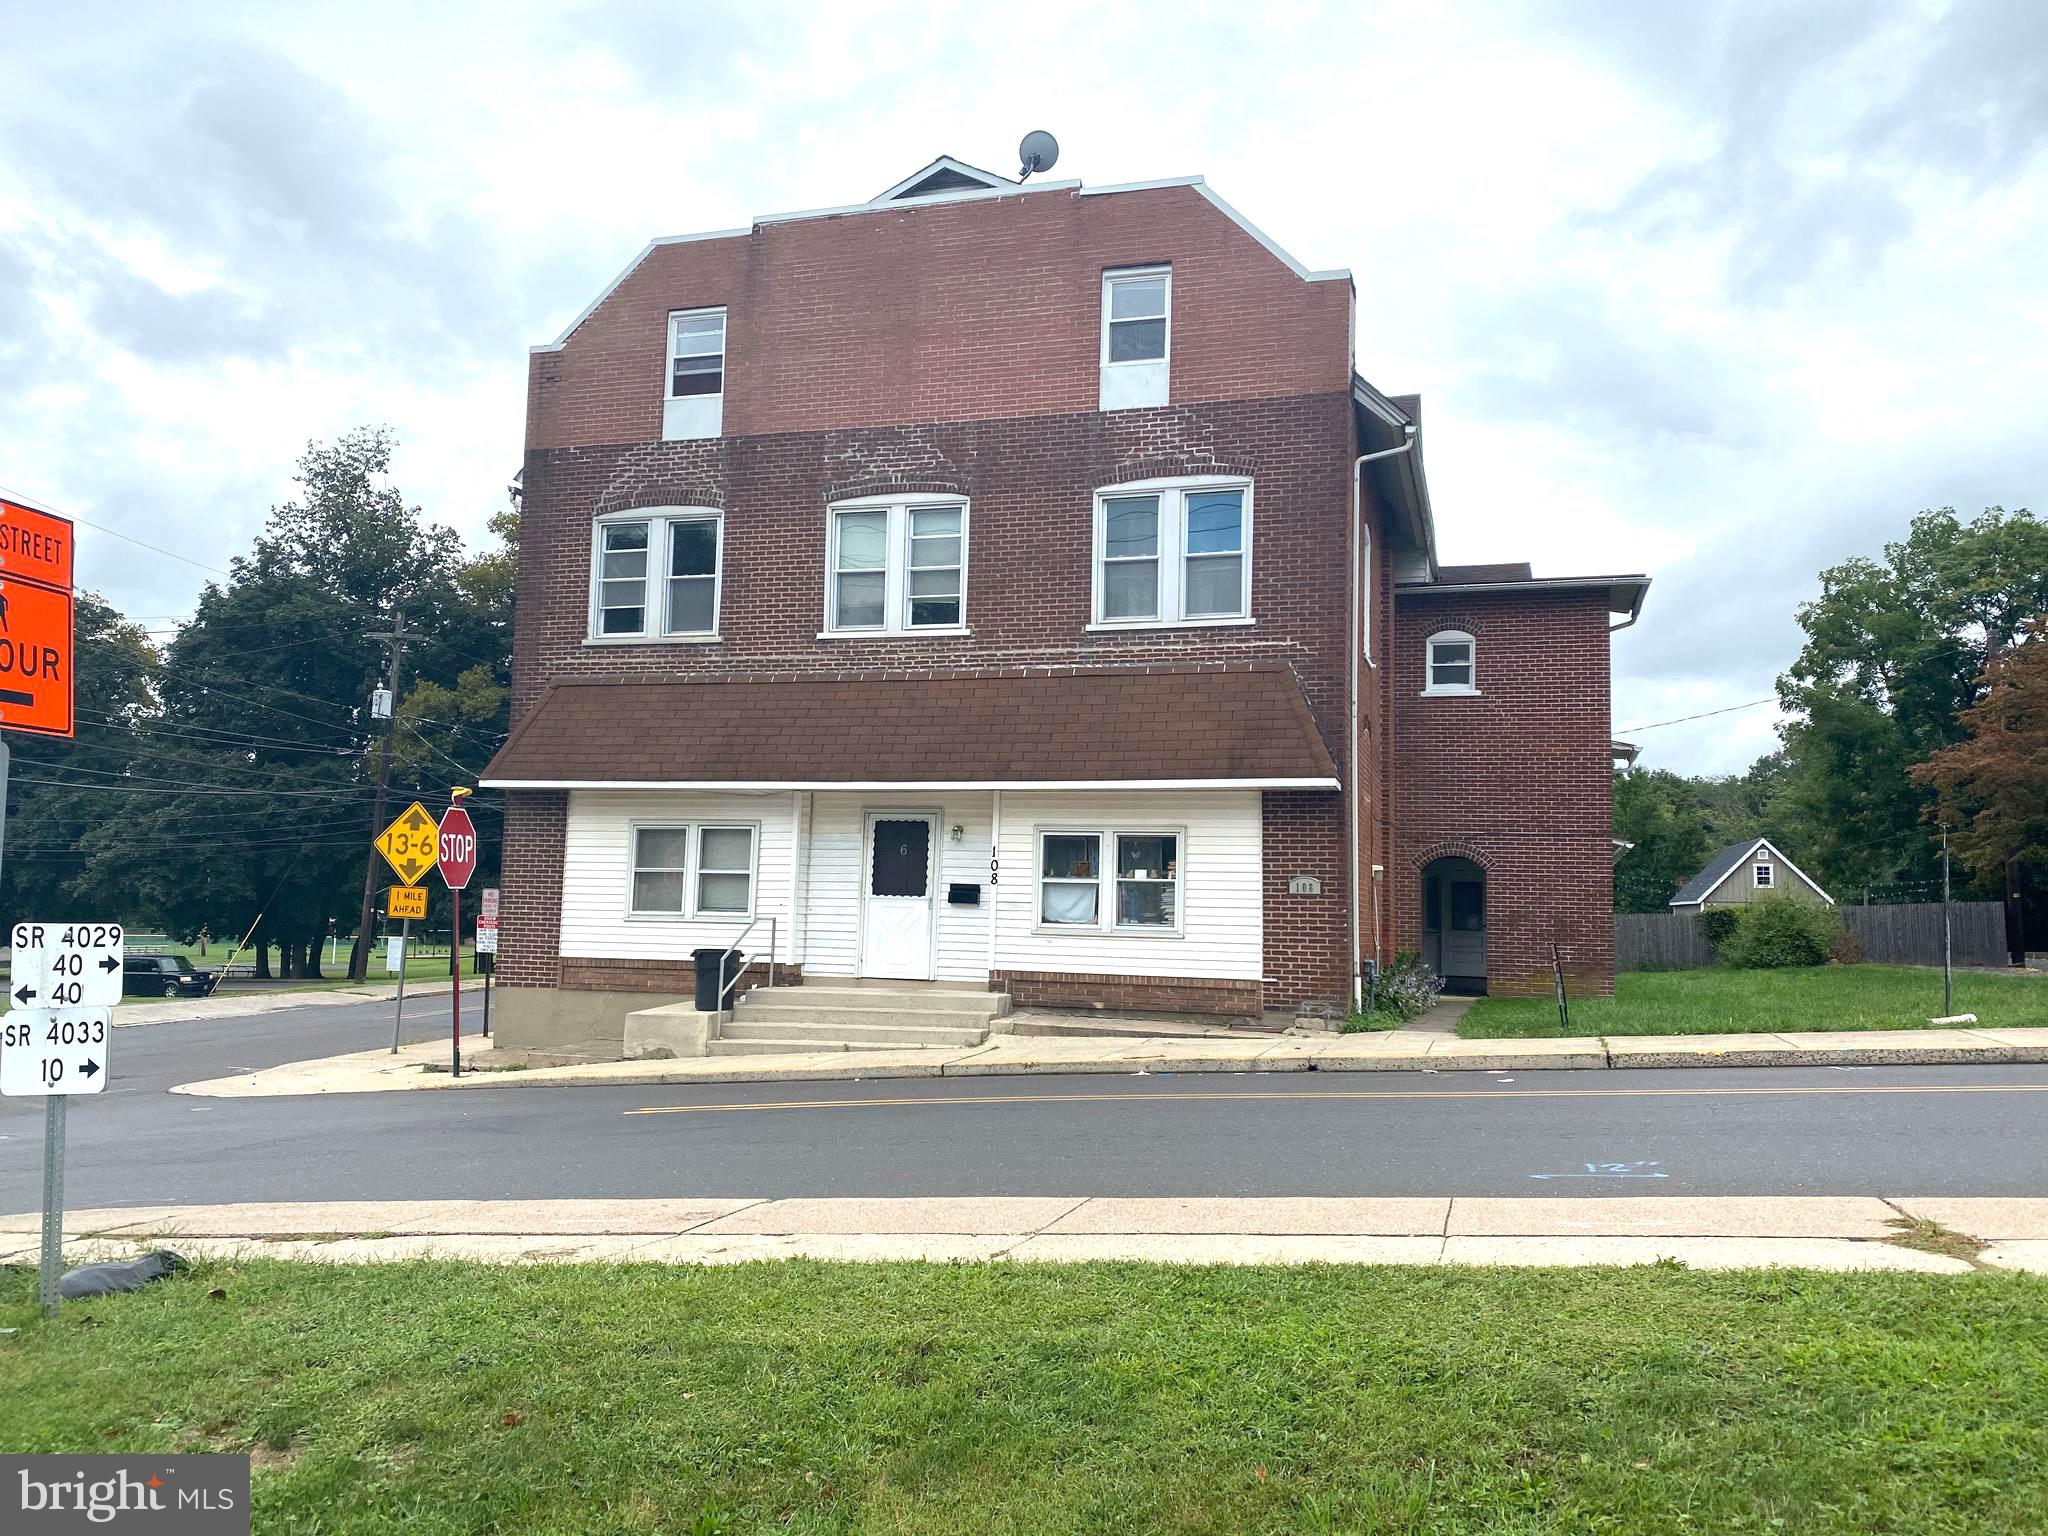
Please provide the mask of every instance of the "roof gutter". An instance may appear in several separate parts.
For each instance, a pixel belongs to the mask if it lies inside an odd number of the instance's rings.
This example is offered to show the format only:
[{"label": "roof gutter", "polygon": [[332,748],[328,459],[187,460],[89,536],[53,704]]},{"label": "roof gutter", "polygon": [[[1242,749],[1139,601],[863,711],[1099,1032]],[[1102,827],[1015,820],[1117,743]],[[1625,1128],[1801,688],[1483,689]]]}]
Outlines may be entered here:
[{"label": "roof gutter", "polygon": [[[1361,711],[1361,662],[1369,662],[1370,614],[1365,610],[1369,571],[1362,569],[1351,572],[1352,612],[1348,666],[1349,684],[1349,732],[1347,744],[1347,808],[1349,872],[1350,1008],[1361,1007],[1362,945],[1360,926],[1362,895],[1360,846],[1361,812],[1359,738]],[[1370,462],[1410,453],[1417,441],[1417,429],[1413,423],[1403,425],[1404,439],[1399,446],[1358,456],[1352,471],[1351,544],[1354,565],[1363,546],[1362,507],[1363,468]],[[1380,959],[1380,926],[1375,920],[1373,939],[1375,964]]]}]

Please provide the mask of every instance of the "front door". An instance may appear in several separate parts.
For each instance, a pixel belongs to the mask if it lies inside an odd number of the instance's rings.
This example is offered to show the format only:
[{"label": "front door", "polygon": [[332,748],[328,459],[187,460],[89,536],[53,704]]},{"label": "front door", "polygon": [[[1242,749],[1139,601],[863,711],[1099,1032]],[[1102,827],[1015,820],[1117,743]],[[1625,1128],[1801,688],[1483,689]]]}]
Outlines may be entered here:
[{"label": "front door", "polygon": [[1442,934],[1443,956],[1442,975],[1481,978],[1487,975],[1486,955],[1485,888],[1482,880],[1455,878],[1445,881],[1448,897],[1447,921]]},{"label": "front door", "polygon": [[860,973],[864,977],[929,980],[934,974],[933,848],[938,818],[926,814],[869,812],[866,821]]}]

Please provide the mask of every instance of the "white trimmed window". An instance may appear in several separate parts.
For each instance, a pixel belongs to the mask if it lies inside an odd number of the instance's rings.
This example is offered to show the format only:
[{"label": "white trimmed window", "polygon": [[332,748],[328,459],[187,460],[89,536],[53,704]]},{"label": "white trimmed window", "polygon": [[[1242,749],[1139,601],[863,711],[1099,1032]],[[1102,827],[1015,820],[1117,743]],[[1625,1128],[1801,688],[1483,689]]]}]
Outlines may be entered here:
[{"label": "white trimmed window", "polygon": [[1171,934],[1180,932],[1180,858],[1184,834],[1179,830],[1060,829],[1039,831],[1038,887],[1038,926],[1045,929]]},{"label": "white trimmed window", "polygon": [[722,514],[714,508],[639,509],[604,516],[594,523],[590,638],[597,640],[716,640],[722,581]]},{"label": "white trimmed window", "polygon": [[829,513],[826,636],[965,632],[968,505],[958,497],[854,502],[834,506]]},{"label": "white trimmed window", "polygon": [[1164,266],[1107,271],[1103,277],[1100,353],[1100,406],[1106,410],[1167,404],[1170,355],[1171,269]]},{"label": "white trimmed window", "polygon": [[725,553],[725,515],[715,508],[650,508],[607,514],[594,523],[590,545],[590,637],[604,641],[627,639],[717,639],[719,635],[719,598]]},{"label": "white trimmed window", "polygon": [[1446,630],[1431,635],[1426,642],[1424,695],[1476,695],[1479,691],[1476,685],[1476,645],[1470,633]]},{"label": "white trimmed window", "polygon": [[721,434],[725,354],[726,310],[720,308],[672,312],[668,319],[668,329],[663,440],[715,437]]},{"label": "white trimmed window", "polygon": [[1361,520],[1360,527],[1361,548],[1360,555],[1360,589],[1361,643],[1364,663],[1368,666],[1373,666],[1372,632],[1374,620],[1373,597],[1373,550],[1371,530]]},{"label": "white trimmed window", "polygon": [[1202,477],[1184,481],[1134,483],[1096,493],[1093,628],[1250,623],[1252,488],[1249,481],[1224,477]]},{"label": "white trimmed window", "polygon": [[1770,862],[1756,862],[1753,867],[1753,877],[1754,887],[1758,889],[1771,889],[1774,884],[1774,868]]},{"label": "white trimmed window", "polygon": [[643,917],[745,918],[753,915],[758,828],[752,825],[680,824],[633,826],[631,836],[631,867],[628,897],[628,915]]}]

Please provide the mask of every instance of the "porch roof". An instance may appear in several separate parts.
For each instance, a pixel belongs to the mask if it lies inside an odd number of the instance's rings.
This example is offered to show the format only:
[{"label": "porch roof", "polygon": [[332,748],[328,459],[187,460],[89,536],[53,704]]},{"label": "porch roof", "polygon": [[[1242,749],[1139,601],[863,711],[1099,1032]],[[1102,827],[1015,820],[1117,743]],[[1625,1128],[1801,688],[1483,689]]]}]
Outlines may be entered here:
[{"label": "porch roof", "polygon": [[987,669],[920,677],[894,673],[746,677],[723,681],[573,678],[552,683],[484,772],[483,785],[502,788],[690,787],[697,788],[1235,787],[1336,789],[1336,770],[1291,669],[1281,662],[1114,669]]}]

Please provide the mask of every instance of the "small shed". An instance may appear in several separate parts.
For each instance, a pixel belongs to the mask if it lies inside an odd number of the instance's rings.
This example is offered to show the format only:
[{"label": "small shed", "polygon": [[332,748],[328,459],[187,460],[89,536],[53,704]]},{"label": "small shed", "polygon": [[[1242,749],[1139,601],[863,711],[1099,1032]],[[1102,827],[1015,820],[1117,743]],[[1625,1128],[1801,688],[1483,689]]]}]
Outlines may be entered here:
[{"label": "small shed", "polygon": [[1766,837],[1726,845],[1674,895],[1669,904],[1673,910],[1699,911],[1707,908],[1740,906],[1774,892],[1834,906],[1834,900]]}]

